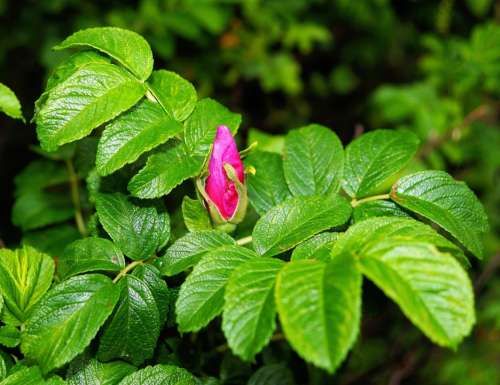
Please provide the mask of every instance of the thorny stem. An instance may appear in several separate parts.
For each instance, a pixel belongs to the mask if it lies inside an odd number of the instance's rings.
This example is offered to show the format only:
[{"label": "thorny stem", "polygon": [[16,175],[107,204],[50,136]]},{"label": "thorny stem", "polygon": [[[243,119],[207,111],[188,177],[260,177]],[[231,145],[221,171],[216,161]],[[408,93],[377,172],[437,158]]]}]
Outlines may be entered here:
[{"label": "thorny stem", "polygon": [[75,171],[72,161],[71,159],[66,160],[67,172],[68,170],[72,202],[75,210],[75,220],[78,230],[82,236],[87,236],[87,231],[82,214],[80,197],[78,176]]},{"label": "thorny stem", "polygon": [[376,195],[365,198],[358,200],[355,198],[352,199],[351,204],[352,207],[355,207],[363,203],[371,201],[380,200],[390,199],[390,194],[382,194],[380,195]]},{"label": "thorny stem", "polygon": [[237,240],[236,243],[238,245],[243,245],[251,243],[253,241],[253,237],[252,236],[248,236]]},{"label": "thorny stem", "polygon": [[142,260],[137,260],[139,261],[134,261],[129,264],[123,269],[119,272],[117,276],[113,279],[113,283],[116,283],[130,271],[137,266],[142,264],[145,262]]}]

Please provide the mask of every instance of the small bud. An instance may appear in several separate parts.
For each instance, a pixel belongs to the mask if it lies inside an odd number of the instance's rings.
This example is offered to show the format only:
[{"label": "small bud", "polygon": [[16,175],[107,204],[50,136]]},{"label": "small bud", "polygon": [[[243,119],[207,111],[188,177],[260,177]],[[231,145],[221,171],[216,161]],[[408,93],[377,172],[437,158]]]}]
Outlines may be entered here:
[{"label": "small bud", "polygon": [[244,168],[234,139],[228,127],[219,125],[213,145],[212,151],[208,165],[208,176],[205,181],[204,186],[201,180],[198,181],[198,188],[206,202],[210,215],[215,226],[225,231],[230,231],[234,230],[235,225],[241,222],[245,217],[247,206],[247,190],[245,184]]}]

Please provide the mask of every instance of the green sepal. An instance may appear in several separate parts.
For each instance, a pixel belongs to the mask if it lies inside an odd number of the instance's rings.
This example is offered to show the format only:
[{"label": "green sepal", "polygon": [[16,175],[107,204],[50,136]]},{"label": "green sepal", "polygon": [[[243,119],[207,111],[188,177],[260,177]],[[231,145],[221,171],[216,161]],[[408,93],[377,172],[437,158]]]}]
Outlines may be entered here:
[{"label": "green sepal", "polygon": [[248,205],[248,198],[246,185],[240,182],[237,176],[236,171],[233,166],[228,163],[224,163],[224,167],[227,176],[235,185],[236,190],[238,194],[238,204],[232,216],[228,221],[233,224],[237,224],[243,221],[245,217]]}]

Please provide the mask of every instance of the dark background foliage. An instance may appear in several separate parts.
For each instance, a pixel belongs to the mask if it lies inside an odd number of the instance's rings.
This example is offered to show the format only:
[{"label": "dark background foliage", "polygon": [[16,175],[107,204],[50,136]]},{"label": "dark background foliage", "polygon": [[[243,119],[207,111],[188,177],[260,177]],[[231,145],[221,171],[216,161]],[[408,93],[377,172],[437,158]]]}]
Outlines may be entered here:
[{"label": "dark background foliage", "polygon": [[[500,258],[499,236],[500,224],[500,131],[498,127],[498,99],[500,87],[500,3],[489,0],[436,1],[338,0],[151,0],[129,1],[29,0],[22,1],[0,0],[0,81],[12,88],[20,98],[26,118],[31,119],[34,101],[41,94],[48,72],[66,55],[49,48],[76,30],[91,26],[114,25],[138,31],[151,43],[156,59],[155,67],[172,69],[193,82],[201,94],[216,98],[233,110],[243,113],[243,137],[251,126],[270,133],[281,133],[309,122],[321,123],[335,130],[344,142],[372,128],[410,128],[423,139],[419,160],[434,168],[446,169],[457,178],[466,180],[479,195],[490,214],[491,233],[487,242],[486,259],[471,270],[477,291],[478,325],[473,334],[456,353],[432,347],[375,288],[365,286],[364,310],[365,314],[360,341],[336,377],[339,384],[438,384],[471,385],[500,383],[499,357],[500,311],[498,304],[500,281],[496,272]],[[13,179],[35,156],[29,146],[37,143],[34,127],[0,116],[0,208],[0,238],[9,245],[18,242],[21,233],[11,224],[10,212],[13,202]],[[296,365],[298,373],[308,370],[321,381],[322,373],[306,366],[295,356],[288,361]]]}]

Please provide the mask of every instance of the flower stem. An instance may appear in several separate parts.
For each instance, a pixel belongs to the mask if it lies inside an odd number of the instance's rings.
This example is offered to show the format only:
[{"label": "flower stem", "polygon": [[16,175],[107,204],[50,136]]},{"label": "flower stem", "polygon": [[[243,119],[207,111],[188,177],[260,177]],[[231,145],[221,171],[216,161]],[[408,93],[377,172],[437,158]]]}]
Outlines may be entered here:
[{"label": "flower stem", "polygon": [[253,240],[252,236],[249,236],[236,240],[236,244],[239,245],[245,245],[251,243]]},{"label": "flower stem", "polygon": [[130,271],[137,266],[143,264],[143,260],[137,260],[139,261],[134,261],[129,264],[123,269],[119,272],[117,276],[113,279],[113,283],[116,283]]},{"label": "flower stem", "polygon": [[354,198],[352,199],[351,204],[352,207],[355,207],[363,203],[371,201],[380,200],[390,199],[390,194],[382,194],[380,195],[376,195],[357,200]]},{"label": "flower stem", "polygon": [[75,220],[77,228],[81,235],[85,237],[87,235],[87,231],[83,217],[81,207],[79,188],[78,176],[75,171],[72,160],[66,160],[66,165],[69,176],[70,189],[71,193],[71,197],[75,212]]}]

